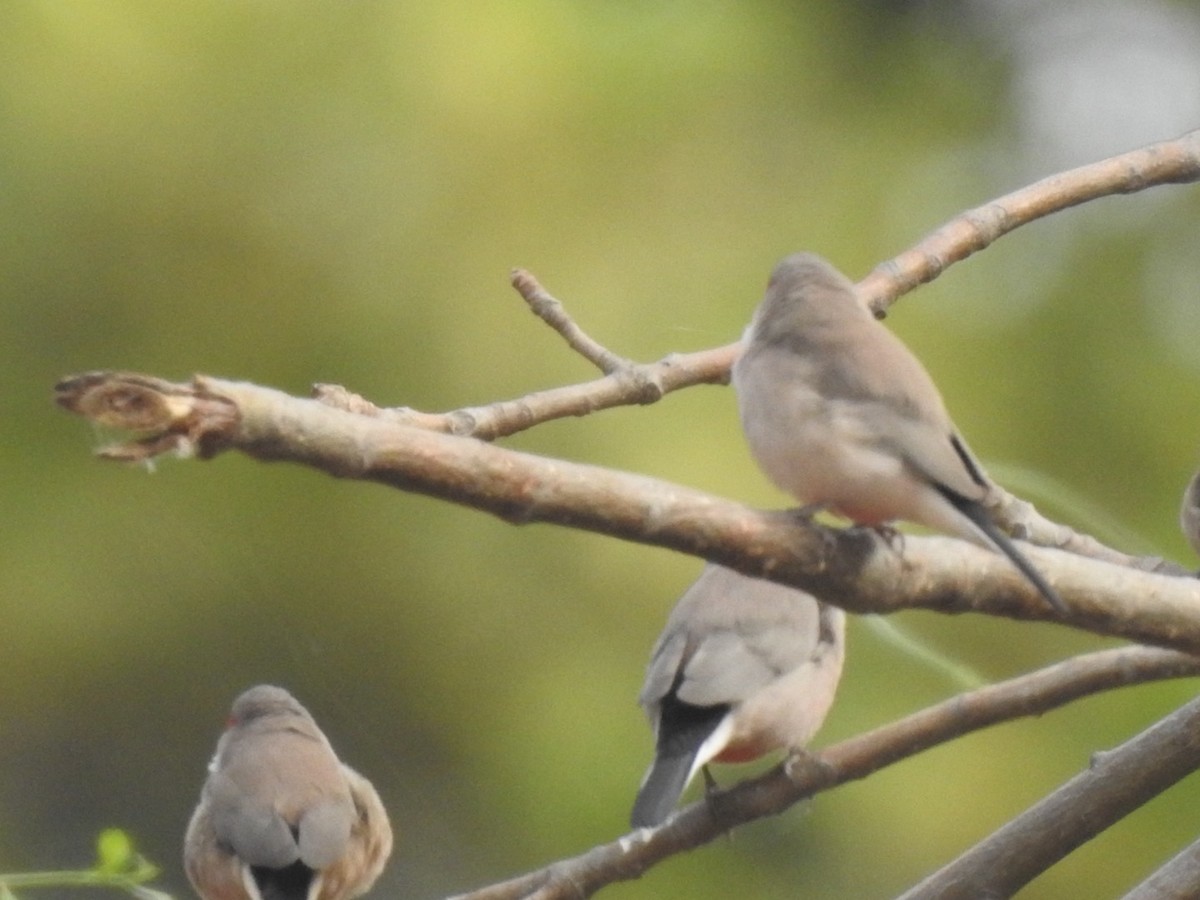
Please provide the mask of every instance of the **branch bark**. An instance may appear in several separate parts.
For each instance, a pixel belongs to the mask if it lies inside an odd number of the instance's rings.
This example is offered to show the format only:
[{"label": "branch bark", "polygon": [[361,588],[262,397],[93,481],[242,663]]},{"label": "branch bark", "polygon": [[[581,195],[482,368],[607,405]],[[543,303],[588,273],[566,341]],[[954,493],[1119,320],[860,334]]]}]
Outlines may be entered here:
[{"label": "branch bark", "polygon": [[858,286],[878,314],[884,312],[898,297],[935,278],[951,265],[985,248],[1004,235],[1024,225],[1065,209],[1107,196],[1133,193],[1157,186],[1200,181],[1200,130],[1193,130],[1176,139],[1161,142],[1045,178],[955,217],[900,255],[878,265]]},{"label": "branch bark", "polygon": [[444,413],[430,413],[406,408],[381,408],[339,386],[318,385],[317,399],[335,407],[437,432],[489,441],[515,434],[546,422],[568,417],[579,417],[619,406],[652,404],[673,391],[702,384],[726,384],[729,380],[729,371],[740,347],[740,342],[721,347],[687,354],[672,354],[655,363],[629,365],[593,381],[534,392],[523,397],[480,406],[462,408]]},{"label": "branch bark", "polygon": [[522,269],[515,269],[511,276],[511,283],[537,316],[562,336],[570,348],[592,363],[604,373],[609,374],[634,367],[634,363],[610,351],[588,335],[583,330],[566,311],[562,303],[546,291],[531,273]]},{"label": "branch bark", "polygon": [[[100,451],[111,458],[137,460],[172,451],[205,458],[233,449],[264,461],[289,460],[341,477],[372,481],[485,510],[513,523],[549,522],[684,552],[757,576],[802,588],[855,613],[881,613],[922,606],[947,612],[974,612],[1043,621],[1054,616],[1027,582],[1001,557],[954,539],[906,537],[901,555],[868,530],[832,530],[787,513],[765,512],[671,483],[614,470],[546,458],[351,413],[260,386],[197,376],[189,385],[125,373],[94,373],[65,380],[57,386],[60,404],[103,425],[139,433],[140,439]],[[1200,580],[1137,571],[1060,552],[1033,548],[1027,553],[1072,609],[1070,624],[1093,632],[1200,653]]]},{"label": "branch bark", "polygon": [[[578,900],[613,882],[635,879],[663,859],[707,843],[740,824],[780,813],[803,799],[846,782],[861,779],[886,766],[963,735],[1018,717],[1039,715],[1093,693],[1146,681],[1200,675],[1200,658],[1151,648],[1125,648],[1086,654],[1010,680],[965,693],[890,724],[812,754],[800,754],[762,776],[741,783],[684,808],[657,829],[643,829],[574,857],[507,881],[457,896],[454,900]],[[1066,838],[1050,837],[1047,845],[1058,849],[1066,845]],[[972,897],[993,896],[973,892]]]},{"label": "branch bark", "polygon": [[1192,701],[1113,751],[1095,754],[1091,767],[943,868],[905,893],[899,900],[974,900],[981,897],[1009,897],[1066,855],[1200,767],[1200,698]]}]

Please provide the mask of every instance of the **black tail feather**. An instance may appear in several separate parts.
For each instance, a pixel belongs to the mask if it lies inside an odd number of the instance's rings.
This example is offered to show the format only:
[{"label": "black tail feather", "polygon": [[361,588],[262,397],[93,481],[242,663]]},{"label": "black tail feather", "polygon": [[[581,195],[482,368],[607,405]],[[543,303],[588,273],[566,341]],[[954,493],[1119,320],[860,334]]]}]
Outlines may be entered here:
[{"label": "black tail feather", "polygon": [[1069,611],[1065,603],[1040,573],[1017,548],[1010,537],[993,521],[986,508],[978,502],[964,497],[946,488],[938,486],[940,493],[958,510],[982,531],[1012,562],[1033,585],[1050,605],[1064,617]]},{"label": "black tail feather", "polygon": [[697,754],[704,743],[729,712],[729,705],[699,707],[679,701],[673,689],[661,703],[658,723],[655,759],[641,785],[631,815],[631,825],[636,828],[657,826],[669,816],[687,785]]},{"label": "black tail feather", "polygon": [[694,750],[686,755],[670,757],[657,755],[640,788],[631,813],[630,823],[633,828],[652,827],[662,823],[670,814],[685,789],[695,754]]}]

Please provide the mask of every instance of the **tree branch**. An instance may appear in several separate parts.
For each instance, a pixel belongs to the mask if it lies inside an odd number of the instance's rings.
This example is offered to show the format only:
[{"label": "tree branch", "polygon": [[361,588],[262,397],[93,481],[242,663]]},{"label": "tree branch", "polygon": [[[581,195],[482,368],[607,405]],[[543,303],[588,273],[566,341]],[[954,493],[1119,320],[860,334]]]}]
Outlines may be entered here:
[{"label": "tree branch", "polygon": [[336,408],[374,416],[399,424],[488,441],[512,435],[548,421],[569,417],[579,417],[619,406],[653,404],[670,392],[700,384],[727,384],[729,379],[729,370],[741,345],[737,343],[713,349],[685,354],[672,354],[655,363],[630,365],[593,381],[534,392],[523,397],[476,407],[465,407],[445,413],[427,413],[405,407],[381,408],[340,386],[319,384],[315,391],[316,399]]},{"label": "tree branch", "polygon": [[[383,409],[338,386],[318,385],[318,398],[337,407],[437,431],[493,441],[557,418],[580,416],[617,406],[654,403],[667,393],[699,384],[727,383],[729,368],[740,349],[740,342],[696,353],[672,355],[652,364],[635,364],[607,350],[586,335],[528,272],[516,269],[511,282],[539,316],[562,334],[570,346],[607,373],[605,378],[530,394],[523,398],[441,413],[426,413],[407,408]],[[881,315],[898,297],[935,278],[949,266],[986,247],[1005,234],[1036,219],[1105,196],[1200,179],[1200,129],[1180,137],[1054,175],[954,217],[910,249],[876,267],[857,287]],[[1095,556],[1100,545],[1090,539],[1064,533],[1063,528],[1041,519],[1028,535],[1034,542]],[[996,498],[1002,509],[1012,499]]]},{"label": "tree branch", "polygon": [[[425,413],[408,408],[382,408],[338,385],[315,384],[313,397],[322,403],[347,412],[379,418],[401,425],[485,440],[506,436],[549,420],[568,415],[582,416],[601,409],[628,404],[635,395],[643,398],[636,402],[653,403],[670,391],[696,383],[692,380],[699,371],[706,373],[706,383],[726,383],[730,363],[741,345],[735,344],[709,351],[669,357],[660,363],[634,366],[593,382],[534,393],[523,398],[441,414]],[[1015,536],[1031,543],[1122,566],[1174,575],[1190,574],[1187,569],[1155,557],[1136,557],[1108,547],[1092,537],[1043,517],[1031,504],[994,485],[988,503],[1002,527]]]},{"label": "tree branch", "polygon": [[585,333],[566,311],[561,302],[549,294],[530,272],[517,268],[511,274],[511,284],[526,301],[534,313],[563,337],[569,347],[594,364],[606,375],[634,367],[634,363],[609,351]]},{"label": "tree branch", "polygon": [[[672,391],[700,384],[728,383],[728,370],[740,349],[740,343],[688,354],[674,354],[655,363],[637,364],[618,356],[588,337],[550,294],[525,270],[515,269],[511,283],[539,316],[560,333],[570,346],[606,373],[606,378],[530,394],[523,398],[441,413],[426,413],[407,408],[383,409],[338,386],[319,385],[318,398],[339,408],[388,418],[395,422],[492,441],[556,418],[585,415],[617,406],[653,403]],[[1193,182],[1200,179],[1200,129],[1186,135],[1055,175],[956,216],[905,252],[878,265],[857,287],[880,315],[900,296],[935,278],[949,266],[986,247],[1005,234],[1029,222],[1085,202],[1118,193],[1133,193],[1164,184]],[[1028,534],[1035,542],[1079,552],[1097,542],[1080,539],[1076,548],[1061,527],[1042,519]],[[997,501],[1003,508],[1008,503],[1002,496]]]},{"label": "tree branch", "polygon": [[[549,522],[676,550],[809,591],[854,613],[882,613],[916,607],[1044,620],[1054,616],[1035,591],[1003,557],[954,539],[906,537],[903,556],[889,548],[869,529],[833,530],[782,512],[765,512],[671,483],[608,469],[546,458],[350,413],[259,386],[198,376],[188,385],[127,373],[94,373],[65,380],[57,386],[59,404],[104,425],[140,433],[139,439],[100,451],[110,458],[137,460],[172,451],[204,457],[235,449],[262,461],[289,460],[341,477],[372,481],[488,511],[512,523]],[[1200,653],[1200,581],[1138,571],[1035,547],[1027,553],[1072,608],[1070,624],[1102,634]]]},{"label": "tree branch", "polygon": [[[439,414],[404,408],[384,409],[337,385],[316,385],[313,393],[320,401],[341,409],[440,432],[492,440],[562,417],[581,416],[616,406],[654,403],[669,392],[698,384],[726,383],[740,343],[695,353],[672,355],[656,363],[636,364],[613,353],[589,337],[530,273],[517,268],[511,281],[536,314],[562,335],[570,347],[607,373],[603,379],[537,392],[521,398]],[[950,265],[987,246],[1009,231],[1052,213],[1110,194],[1135,192],[1159,185],[1200,180],[1200,129],[1183,136],[1058,174],[956,216],[905,253],[876,267],[858,286],[880,315],[898,296],[934,278]],[[996,487],[989,502],[1001,525],[1014,535],[1035,544],[1137,569],[1184,574],[1184,570],[1155,558],[1136,558],[1104,545],[1092,537],[1044,518],[1029,504]]]},{"label": "tree branch", "polygon": [[1200,698],[1192,701],[1113,751],[1094,754],[1091,767],[903,895],[901,900],[973,900],[980,897],[1008,897],[1078,847],[1200,767]]},{"label": "tree branch", "polygon": [[1200,895],[1200,839],[1185,848],[1144,881],[1124,896],[1123,900],[1179,900]]},{"label": "tree branch", "polygon": [[938,277],[946,268],[989,246],[1003,235],[1040,218],[1101,197],[1138,192],[1156,186],[1200,181],[1200,129],[1174,138],[1045,178],[976,208],[960,214],[899,255],[877,266],[858,286],[875,311],[881,314],[900,296]]},{"label": "tree branch", "polygon": [[514,900],[527,897],[539,900],[578,900],[613,882],[638,878],[649,868],[671,856],[707,843],[739,825],[782,812],[801,800],[838,785],[863,778],[884,767],[961,736],[1004,721],[1041,714],[1096,692],[1148,681],[1200,675],[1200,658],[1149,648],[1124,648],[1086,654],[1013,679],[963,694],[814,754],[801,754],[767,773],[681,809],[658,829],[643,829],[538,871],[459,896],[453,900]]},{"label": "tree branch", "polygon": [[1056,548],[1075,555],[1136,569],[1180,576],[1193,574],[1185,568],[1157,557],[1136,557],[1106,546],[1092,536],[1076,531],[1068,526],[1054,522],[1041,515],[1031,503],[1016,497],[994,484],[987,504],[995,516],[997,522],[1011,535],[1039,546]]}]

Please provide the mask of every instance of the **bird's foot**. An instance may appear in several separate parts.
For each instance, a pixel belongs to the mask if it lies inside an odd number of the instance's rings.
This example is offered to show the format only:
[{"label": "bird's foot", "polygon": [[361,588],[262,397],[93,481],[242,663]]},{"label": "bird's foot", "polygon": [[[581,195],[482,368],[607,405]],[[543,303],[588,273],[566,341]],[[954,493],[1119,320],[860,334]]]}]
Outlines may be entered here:
[{"label": "bird's foot", "polygon": [[705,789],[704,799],[710,814],[720,826],[726,840],[733,841],[733,823],[725,824],[725,818],[722,811],[721,800],[722,789],[713,776],[708,766],[701,766],[701,772],[703,776]]}]

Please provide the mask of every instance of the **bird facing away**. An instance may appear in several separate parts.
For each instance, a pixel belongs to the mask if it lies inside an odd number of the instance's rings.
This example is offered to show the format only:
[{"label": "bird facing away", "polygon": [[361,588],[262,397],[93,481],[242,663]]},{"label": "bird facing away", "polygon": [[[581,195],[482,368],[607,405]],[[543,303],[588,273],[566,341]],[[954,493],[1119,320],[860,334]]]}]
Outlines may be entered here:
[{"label": "bird facing away", "polygon": [[746,762],[780,748],[799,749],[806,745],[821,726],[833,702],[844,660],[845,616],[841,609],[823,604],[805,592],[741,574],[710,563],[678,601],[654,647],[639,700],[651,722],[656,736],[655,759],[643,779],[630,818],[634,828],[656,826],[667,818],[696,772],[709,762]]},{"label": "bird facing away", "polygon": [[1194,551],[1200,555],[1200,472],[1197,472],[1190,481],[1184,493],[1179,519],[1181,531]]},{"label": "bird facing away", "polygon": [[1060,597],[995,522],[983,503],[992,485],[958,433],[931,378],[909,349],[875,318],[853,283],[822,258],[803,252],[783,259],[772,273],[767,290],[745,334],[743,349],[731,372],[744,431],[753,456],[772,482],[807,506],[832,510],[860,525],[880,526],[899,519],[914,522],[1005,554],[1059,613],[1068,611]]},{"label": "bird facing away", "polygon": [[371,783],[341,762],[307,710],[284,689],[260,684],[235,699],[225,732],[220,739],[185,839],[184,864],[191,883],[203,900],[350,900],[368,891],[380,874],[391,852],[393,836],[387,815]]}]

